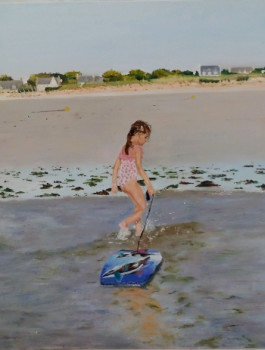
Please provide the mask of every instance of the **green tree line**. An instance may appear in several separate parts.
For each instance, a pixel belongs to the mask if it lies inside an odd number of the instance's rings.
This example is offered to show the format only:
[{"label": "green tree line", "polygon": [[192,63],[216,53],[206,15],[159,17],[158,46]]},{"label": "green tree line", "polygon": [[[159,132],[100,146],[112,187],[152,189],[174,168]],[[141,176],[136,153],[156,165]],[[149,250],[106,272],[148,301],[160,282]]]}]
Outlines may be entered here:
[{"label": "green tree line", "polygon": [[[140,69],[134,69],[130,70],[128,74],[123,74],[117,70],[111,69],[107,70],[102,74],[103,80],[106,83],[111,82],[128,81],[128,82],[137,80],[138,81],[151,81],[149,80],[164,78],[172,76],[177,76],[181,77],[190,76],[199,76],[199,72],[197,70],[195,73],[189,70],[182,71],[177,69],[171,70],[164,68],[159,68],[150,72],[146,72]],[[74,71],[65,72],[64,74],[57,72],[51,73],[43,72],[35,74],[31,74],[26,84],[21,87],[27,90],[36,89],[37,80],[38,78],[59,77],[61,80],[62,85],[75,84],[77,83],[77,78],[83,74],[79,71],[73,70]],[[14,79],[6,74],[0,75],[0,81],[9,81]],[[265,66],[264,68],[255,68],[251,74],[261,74],[265,70]],[[235,75],[235,73],[230,73],[228,69],[223,69],[220,74],[224,76]],[[246,81],[246,78],[239,78]]]},{"label": "green tree line", "polygon": [[146,80],[157,79],[166,77],[171,76],[181,75],[185,76],[190,75],[198,76],[200,74],[196,71],[195,75],[192,71],[187,70],[183,71],[179,70],[173,70],[171,71],[167,69],[163,68],[159,68],[159,69],[154,70],[150,73],[148,72],[144,72],[144,71],[140,69],[136,69],[130,70],[128,74],[126,75],[122,75],[122,73],[115,70],[111,69],[103,73],[103,81],[106,82],[123,81],[121,80],[135,79],[139,81]]}]

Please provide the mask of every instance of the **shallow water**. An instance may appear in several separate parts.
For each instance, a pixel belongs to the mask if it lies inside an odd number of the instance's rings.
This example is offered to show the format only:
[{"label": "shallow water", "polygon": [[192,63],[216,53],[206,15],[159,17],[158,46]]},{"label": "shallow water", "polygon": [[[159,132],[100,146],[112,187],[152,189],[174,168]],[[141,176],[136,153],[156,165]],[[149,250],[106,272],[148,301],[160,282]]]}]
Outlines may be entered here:
[{"label": "shallow water", "polygon": [[47,200],[11,201],[2,203],[0,209],[1,221],[0,236],[1,290],[0,349],[73,349],[96,348],[186,348],[190,347],[227,348],[265,347],[264,326],[265,284],[263,251],[265,247],[263,210],[265,201],[263,193],[243,193],[231,194],[208,192],[170,192],[155,197],[147,231],[140,246],[159,249],[164,259],[163,264],[150,283],[144,288],[116,288],[99,286],[99,275],[104,262],[113,252],[122,248],[136,248],[137,242],[133,235],[126,241],[117,240],[117,223],[132,210],[131,203],[124,197],[51,199]]}]

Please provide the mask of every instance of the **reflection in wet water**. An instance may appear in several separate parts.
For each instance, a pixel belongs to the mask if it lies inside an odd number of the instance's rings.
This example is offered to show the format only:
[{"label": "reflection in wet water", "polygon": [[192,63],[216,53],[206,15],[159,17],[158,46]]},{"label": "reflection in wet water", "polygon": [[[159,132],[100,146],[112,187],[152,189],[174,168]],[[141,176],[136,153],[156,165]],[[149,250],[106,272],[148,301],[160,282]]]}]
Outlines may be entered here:
[{"label": "reflection in wet water", "polygon": [[[117,240],[117,224],[126,211],[130,210],[129,203],[125,198],[52,200],[44,201],[6,202],[0,207],[0,215],[4,219],[0,229],[1,295],[0,348],[31,349],[132,348],[186,348],[190,347],[223,348],[265,347],[264,326],[264,292],[265,286],[263,253],[265,248],[263,210],[265,200],[261,194],[173,193],[166,196],[156,196],[150,218],[151,222],[140,246],[158,249],[164,257],[163,264],[149,285],[144,288],[124,288],[104,287],[99,284],[100,271],[107,258],[120,248],[135,249],[138,244],[133,232],[126,242]],[[103,213],[101,225],[98,225],[98,213]]]}]

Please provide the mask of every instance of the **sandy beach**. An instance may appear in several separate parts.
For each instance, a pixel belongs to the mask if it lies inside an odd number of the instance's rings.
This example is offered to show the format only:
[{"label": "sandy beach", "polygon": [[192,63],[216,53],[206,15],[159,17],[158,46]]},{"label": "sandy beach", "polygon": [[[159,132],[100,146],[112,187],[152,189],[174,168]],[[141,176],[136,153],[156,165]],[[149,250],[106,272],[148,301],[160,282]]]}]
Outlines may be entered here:
[{"label": "sandy beach", "polygon": [[33,166],[67,164],[111,164],[125,139],[130,123],[138,119],[148,120],[153,126],[152,141],[146,146],[146,165],[199,164],[216,162],[251,161],[262,160],[264,141],[263,133],[264,117],[264,100],[265,86],[244,84],[235,87],[219,88],[195,88],[191,86],[177,89],[172,88],[130,92],[117,90],[112,88],[107,92],[80,94],[62,93],[48,94],[31,98],[7,98],[0,100],[1,106],[0,120],[1,124],[1,167]]},{"label": "sandy beach", "polygon": [[[125,140],[129,125],[137,119],[147,120],[153,127],[151,140],[145,145],[144,165],[150,176],[155,179],[154,186],[159,190],[171,184],[177,185],[182,189],[188,190],[193,189],[203,181],[212,180],[223,189],[260,191],[263,184],[264,162],[263,150],[265,145],[263,128],[265,120],[265,87],[242,85],[220,89],[192,88],[139,91],[132,93],[118,91],[91,93],[84,95],[49,95],[32,98],[8,99],[0,100],[1,109],[0,116],[1,127],[0,131],[2,179],[6,185],[2,187],[14,190],[9,195],[20,192],[16,196],[24,198],[32,198],[48,192],[63,196],[70,196],[75,188],[79,189],[75,193],[79,195],[89,195],[109,187],[111,168]],[[90,182],[98,176],[97,182]],[[194,175],[196,167],[200,170]]]},{"label": "sandy beach", "polygon": [[[175,87],[170,86],[142,91],[96,91],[83,94],[77,93],[32,96],[0,96],[0,213],[1,217],[0,242],[2,271],[0,277],[2,282],[1,293],[0,349],[39,349],[144,348],[260,348],[265,347],[264,326],[264,215],[265,161],[264,157],[265,85],[257,83],[215,88],[193,86]],[[104,262],[113,252],[122,248],[133,249],[137,243],[133,229],[130,237],[124,241],[117,239],[118,222],[133,209],[124,194],[99,196],[95,194],[110,187],[111,168],[125,140],[129,125],[137,119],[147,120],[153,127],[151,139],[144,147],[144,165],[157,191],[142,246],[161,250],[164,261],[153,280],[144,288],[105,288],[99,284],[99,275]]]}]

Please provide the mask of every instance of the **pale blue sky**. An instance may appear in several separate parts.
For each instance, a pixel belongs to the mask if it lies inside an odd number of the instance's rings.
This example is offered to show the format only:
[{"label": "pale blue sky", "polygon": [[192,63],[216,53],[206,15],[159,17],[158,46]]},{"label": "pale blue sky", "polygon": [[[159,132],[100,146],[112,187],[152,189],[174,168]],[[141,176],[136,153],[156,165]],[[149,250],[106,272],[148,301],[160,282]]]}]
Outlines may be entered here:
[{"label": "pale blue sky", "polygon": [[8,74],[14,78],[25,77],[32,73],[45,72],[64,72],[72,70],[79,70],[85,74],[100,74],[111,68],[127,73],[130,69],[139,68],[150,72],[157,68],[197,70],[200,64],[219,64],[223,69],[231,66],[246,65],[257,67],[265,67],[265,0],[187,0],[159,1],[149,0],[91,1],[87,0],[58,1],[54,0],[46,1],[0,0],[0,74]]}]

